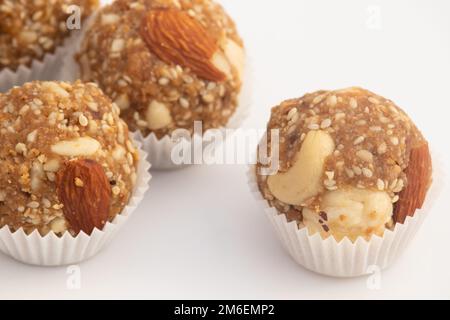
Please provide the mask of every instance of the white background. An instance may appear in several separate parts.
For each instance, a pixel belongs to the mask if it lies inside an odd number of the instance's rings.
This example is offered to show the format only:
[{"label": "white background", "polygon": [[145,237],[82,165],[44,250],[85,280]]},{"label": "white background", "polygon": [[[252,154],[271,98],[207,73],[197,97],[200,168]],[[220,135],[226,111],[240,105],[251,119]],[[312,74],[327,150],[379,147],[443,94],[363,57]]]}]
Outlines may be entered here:
[{"label": "white background", "polygon": [[[450,298],[450,260],[449,256],[450,232],[449,188],[445,187],[430,216],[409,249],[395,265],[382,273],[380,290],[368,290],[367,278],[347,279],[334,279],[316,275],[296,265],[282,249],[265,217],[255,204],[246,184],[245,166],[215,166],[211,167],[193,167],[182,171],[154,173],[151,188],[140,208],[112,244],[97,256],[80,265],[81,286],[79,290],[68,290],[66,268],[40,268],[20,264],[5,256],[0,256],[0,298],[99,298],[202,299],[231,298],[235,299],[394,298]],[[446,0],[426,1],[332,0],[258,0],[222,0],[223,4],[236,21],[246,44],[255,73],[252,115],[245,124],[245,128],[263,128],[268,120],[270,108],[286,98],[298,97],[309,91],[340,88],[355,85],[362,86],[393,100],[408,112],[430,141],[443,167],[449,162],[450,68],[450,2]],[[435,178],[445,182],[445,176]]]}]

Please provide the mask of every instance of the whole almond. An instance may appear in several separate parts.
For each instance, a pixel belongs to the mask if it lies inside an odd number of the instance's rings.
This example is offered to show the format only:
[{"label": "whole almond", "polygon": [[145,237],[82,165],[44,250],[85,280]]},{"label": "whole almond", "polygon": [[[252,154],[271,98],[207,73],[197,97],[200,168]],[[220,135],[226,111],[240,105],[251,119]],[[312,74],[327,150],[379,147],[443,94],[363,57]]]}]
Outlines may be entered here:
[{"label": "whole almond", "polygon": [[403,224],[408,216],[414,216],[416,209],[421,209],[425,200],[426,195],[432,180],[432,162],[428,144],[426,143],[412,149],[411,150],[409,164],[406,170],[407,184],[406,188],[400,193],[398,202],[396,203],[394,211],[394,218],[395,222]]},{"label": "whole almond", "polygon": [[90,235],[95,228],[102,230],[108,219],[111,200],[111,186],[102,166],[95,161],[84,159],[67,161],[62,168],[58,171],[56,179],[58,197],[63,206],[64,216],[69,223],[72,230],[77,234],[82,231]]},{"label": "whole almond", "polygon": [[227,77],[226,73],[229,66],[224,56],[220,52],[219,45],[201,24],[187,13],[177,9],[161,8],[151,10],[146,14],[141,26],[141,33],[150,50],[162,60],[168,63],[178,64],[184,67],[188,67],[198,76],[207,80],[217,82],[224,81]]}]

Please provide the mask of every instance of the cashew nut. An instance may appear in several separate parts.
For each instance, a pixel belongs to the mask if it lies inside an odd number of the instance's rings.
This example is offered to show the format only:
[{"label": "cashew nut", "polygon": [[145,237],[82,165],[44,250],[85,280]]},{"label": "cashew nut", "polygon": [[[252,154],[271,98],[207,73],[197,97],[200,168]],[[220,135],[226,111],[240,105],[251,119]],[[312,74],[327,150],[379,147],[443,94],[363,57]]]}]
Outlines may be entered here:
[{"label": "cashew nut", "polygon": [[[383,191],[364,190],[355,188],[339,189],[340,190],[326,192],[322,198],[321,207],[321,214],[307,208],[303,209],[303,221],[312,233],[324,231],[323,225],[324,223],[331,233],[339,240],[346,236],[353,240],[360,236],[367,238],[373,234],[382,235],[385,229],[385,225],[390,221],[393,213],[393,205],[391,199],[387,193]],[[326,215],[326,220],[324,217],[324,212]]]},{"label": "cashew nut", "polygon": [[285,203],[293,205],[302,205],[307,200],[317,195],[323,191],[322,179],[325,160],[329,156],[334,152],[335,146],[334,142],[330,135],[324,131],[310,131],[307,135],[300,149],[296,156],[294,165],[286,172],[275,175],[268,178],[268,187],[272,194],[279,200]]},{"label": "cashew nut", "polygon": [[154,130],[162,129],[166,127],[172,123],[172,119],[170,111],[165,104],[159,102],[155,100],[150,103],[147,110],[146,118],[149,129]]}]

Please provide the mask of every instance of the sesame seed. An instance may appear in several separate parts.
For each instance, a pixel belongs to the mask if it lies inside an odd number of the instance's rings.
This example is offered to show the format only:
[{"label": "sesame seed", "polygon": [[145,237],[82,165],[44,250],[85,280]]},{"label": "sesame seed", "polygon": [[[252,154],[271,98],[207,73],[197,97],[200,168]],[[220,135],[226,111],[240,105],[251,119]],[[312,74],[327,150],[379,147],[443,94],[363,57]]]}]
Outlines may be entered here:
[{"label": "sesame seed", "polygon": [[295,113],[292,117],[289,122],[290,123],[292,124],[297,122],[299,120],[300,116],[298,113]]},{"label": "sesame seed", "polygon": [[362,172],[361,168],[357,167],[358,166],[353,166],[353,168],[352,168],[354,173],[359,176],[360,174],[361,176]]},{"label": "sesame seed", "polygon": [[111,190],[113,194],[117,196],[118,195],[119,195],[121,191],[120,188],[121,187],[115,186],[114,186]]},{"label": "sesame seed", "polygon": [[326,171],[325,174],[328,178],[329,180],[333,180],[335,175],[335,172],[333,171]]},{"label": "sesame seed", "polygon": [[391,190],[395,188],[398,182],[398,179],[394,179],[389,186],[390,191]]},{"label": "sesame seed", "polygon": [[116,52],[114,53],[120,52],[124,49],[125,45],[125,40],[123,39],[114,39],[111,46],[111,52]]},{"label": "sesame seed", "polygon": [[363,136],[362,136],[358,137],[358,138],[354,140],[353,144],[356,145],[361,144],[363,141],[364,143],[365,137]]},{"label": "sesame seed", "polygon": [[129,83],[131,84],[133,82],[131,78],[129,76],[125,75],[123,75],[123,79]]},{"label": "sesame seed", "polygon": [[386,154],[387,148],[386,142],[385,144],[384,142],[380,144],[377,149],[377,153],[380,155],[384,154],[385,152]]},{"label": "sesame seed", "polygon": [[365,120],[358,120],[356,123],[357,126],[365,126],[367,123],[367,121]]},{"label": "sesame seed", "polygon": [[170,80],[168,78],[164,77],[163,77],[161,78],[160,78],[158,82],[161,86],[165,86],[169,84]]},{"label": "sesame seed", "polygon": [[82,113],[79,117],[79,119],[78,119],[81,126],[85,127],[88,126],[89,122],[89,121],[86,116],[85,117]]},{"label": "sesame seed", "polygon": [[133,165],[134,161],[133,155],[131,153],[127,153],[127,160],[130,165]]},{"label": "sesame seed", "polygon": [[302,134],[300,138],[301,142],[302,141],[306,138],[306,133],[302,133]]},{"label": "sesame seed", "polygon": [[391,137],[391,138],[390,140],[393,145],[396,146],[399,144],[399,139],[396,137]]},{"label": "sesame seed", "polygon": [[385,188],[385,184],[383,180],[379,179],[377,181],[377,186],[378,190],[383,191]]},{"label": "sesame seed", "polygon": [[188,84],[192,84],[194,81],[195,80],[191,77],[186,75],[186,76],[183,77],[183,81]]},{"label": "sesame seed", "polygon": [[332,120],[328,118],[328,119],[323,120],[320,127],[322,128],[320,129],[325,129],[330,127],[332,123]]},{"label": "sesame seed", "polygon": [[373,97],[371,97],[367,100],[373,104],[380,104],[379,100]]},{"label": "sesame seed", "polygon": [[126,164],[122,166],[126,174],[131,174],[131,169],[129,165],[127,164]]},{"label": "sesame seed", "polygon": [[371,130],[369,131],[375,132],[379,132],[383,130],[380,126],[373,126],[369,128]]},{"label": "sesame seed", "polygon": [[338,112],[340,113],[336,113],[335,116],[335,120],[337,121],[342,119],[346,117],[346,114],[342,112]]},{"label": "sesame seed", "polygon": [[394,105],[390,104],[388,106],[390,111],[395,114],[398,114],[399,112],[398,110]]},{"label": "sesame seed", "polygon": [[321,95],[317,96],[313,99],[312,104],[315,105],[320,103],[321,102],[322,102],[325,97],[325,95]]},{"label": "sesame seed", "polygon": [[146,121],[142,120],[137,120],[136,123],[138,126],[143,127],[147,127],[148,125],[148,123]]},{"label": "sesame seed", "polygon": [[397,203],[399,200],[400,199],[398,195],[394,196],[392,199],[392,203]]},{"label": "sesame seed", "polygon": [[107,116],[107,121],[109,125],[113,126],[114,124],[114,117],[112,113],[108,113]]},{"label": "sesame seed", "polygon": [[119,79],[117,83],[120,87],[124,87],[128,86],[128,84],[125,80],[121,79]]},{"label": "sesame seed", "polygon": [[350,98],[349,104],[351,108],[356,109],[358,107],[358,103],[356,99],[354,98]]},{"label": "sesame seed", "polygon": [[214,90],[217,86],[218,85],[214,82],[210,82],[207,86],[207,88],[205,88],[209,91],[210,91]]},{"label": "sesame seed", "polygon": [[52,182],[56,180],[56,174],[53,172],[47,172],[46,175],[48,180]]},{"label": "sesame seed", "polygon": [[382,116],[379,118],[380,122],[383,122],[381,123],[386,124],[390,122],[389,118]]},{"label": "sesame seed", "polygon": [[84,186],[84,183],[80,178],[76,177],[74,181],[75,186],[80,187],[80,188]]},{"label": "sesame seed", "polygon": [[50,200],[46,199],[48,198],[43,198],[42,201],[42,203],[45,208],[49,208],[51,207],[51,203]]},{"label": "sesame seed", "polygon": [[355,174],[354,171],[346,168],[345,171],[347,175],[349,178],[353,178]]},{"label": "sesame seed", "polygon": [[373,154],[370,152],[366,150],[359,150],[356,154],[360,159],[366,162],[372,162],[373,160]]},{"label": "sesame seed", "polygon": [[290,135],[295,132],[296,128],[295,125],[292,125],[286,129],[287,134]]},{"label": "sesame seed", "polygon": [[298,111],[297,108],[293,108],[288,112],[287,116],[287,120],[290,121]]},{"label": "sesame seed", "polygon": [[213,102],[214,100],[214,96],[211,94],[205,94],[207,95],[203,95],[202,98],[204,102],[209,103]]},{"label": "sesame seed", "polygon": [[127,140],[126,144],[127,148],[130,151],[128,152],[134,153],[136,150],[133,144],[130,140]]},{"label": "sesame seed", "polygon": [[39,208],[40,205],[39,202],[35,201],[32,201],[28,203],[27,206],[28,208],[35,209]]},{"label": "sesame seed", "polygon": [[88,102],[87,104],[88,108],[95,112],[98,112],[98,104],[94,102]]},{"label": "sesame seed", "polygon": [[187,99],[182,97],[182,98],[179,99],[179,100],[181,107],[186,109],[189,108],[190,104],[188,100]]},{"label": "sesame seed", "polygon": [[371,178],[373,176],[373,172],[371,170],[367,168],[363,168],[362,171],[364,176],[368,178]]},{"label": "sesame seed", "polygon": [[319,128],[320,128],[318,124],[310,124],[308,127],[308,129],[313,130],[319,130]]},{"label": "sesame seed", "polygon": [[27,135],[27,142],[28,142],[32,143],[35,142],[37,135],[37,130],[35,130],[31,132]]},{"label": "sesame seed", "polygon": [[336,185],[336,181],[334,180],[324,180],[324,185],[327,187],[332,187]]},{"label": "sesame seed", "polygon": [[397,192],[397,193],[402,191],[404,186],[404,183],[402,179],[399,179],[395,187],[395,188],[392,189],[393,192]]},{"label": "sesame seed", "polygon": [[326,102],[329,107],[333,107],[336,106],[337,102],[337,97],[334,95],[332,95],[328,97]]},{"label": "sesame seed", "polygon": [[37,105],[38,106],[42,106],[43,104],[43,103],[40,99],[36,98],[34,100],[33,98],[33,103]]},{"label": "sesame seed", "polygon": [[27,152],[27,148],[25,144],[23,143],[18,143],[15,147],[15,149],[17,153],[25,155]]}]

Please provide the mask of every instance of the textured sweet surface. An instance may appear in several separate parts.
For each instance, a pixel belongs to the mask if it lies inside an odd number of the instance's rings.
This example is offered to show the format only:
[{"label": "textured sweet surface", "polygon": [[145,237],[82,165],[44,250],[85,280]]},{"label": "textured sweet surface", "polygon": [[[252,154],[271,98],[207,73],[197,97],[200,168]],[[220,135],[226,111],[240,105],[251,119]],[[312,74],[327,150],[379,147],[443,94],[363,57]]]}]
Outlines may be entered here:
[{"label": "textured sweet surface", "polygon": [[[33,82],[0,95],[0,131],[2,139],[0,150],[0,227],[7,225],[13,230],[23,227],[26,232],[31,232],[36,229],[43,235],[52,230],[59,235],[68,230],[74,234],[80,230],[80,226],[73,223],[74,219],[66,219],[67,209],[80,214],[83,223],[94,221],[90,227],[99,227],[119,214],[128,201],[135,183],[138,153],[128,135],[128,128],[119,116],[119,110],[94,84],[46,82]],[[79,194],[78,200],[68,203],[67,199],[73,199]],[[104,214],[105,202],[107,210],[105,217],[98,219]],[[96,208],[95,212],[89,212],[89,207]]]},{"label": "textured sweet surface", "polygon": [[244,57],[243,43],[236,31],[235,24],[226,14],[221,6],[210,0],[119,0],[110,5],[102,8],[91,27],[87,33],[77,58],[81,68],[82,79],[98,83],[104,91],[122,109],[122,116],[133,131],[140,130],[145,135],[153,132],[159,137],[169,134],[178,128],[193,130],[193,121],[203,121],[204,129],[220,127],[225,125],[237,107],[237,100],[240,89]]},{"label": "textured sweet surface", "polygon": [[286,101],[273,109],[268,129],[280,129],[280,171],[274,176],[258,176],[260,189],[264,197],[281,212],[286,214],[289,220],[295,220],[301,225],[306,225],[314,232],[321,232],[325,237],[331,234],[340,239],[346,235],[353,240],[360,236],[369,239],[373,234],[382,235],[386,226],[393,226],[393,207],[400,199],[403,190],[415,181],[408,181],[408,168],[410,164],[415,165],[410,157],[420,148],[424,172],[415,186],[422,200],[421,204],[415,203],[409,205],[408,210],[414,210],[421,206],[431,180],[431,163],[427,143],[419,131],[404,112],[391,101],[361,88],[350,88],[336,91],[321,91],[306,95],[302,98]]},{"label": "textured sweet surface", "polygon": [[70,15],[68,8],[72,5],[77,5],[81,10],[81,19],[90,14],[98,6],[98,0],[0,0],[0,71],[5,68],[9,68],[14,70],[21,65],[29,66],[34,59],[42,59],[46,53],[50,53],[54,51],[57,46],[61,45],[70,32],[67,26],[66,21]]}]

